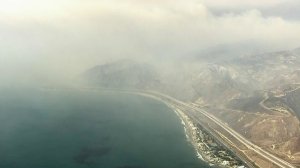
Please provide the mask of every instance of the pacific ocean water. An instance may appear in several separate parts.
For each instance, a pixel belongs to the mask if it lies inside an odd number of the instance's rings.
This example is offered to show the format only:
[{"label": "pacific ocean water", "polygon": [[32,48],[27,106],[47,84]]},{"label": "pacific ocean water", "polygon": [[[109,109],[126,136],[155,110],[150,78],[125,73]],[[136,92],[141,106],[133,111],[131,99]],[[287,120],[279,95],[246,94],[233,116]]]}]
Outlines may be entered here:
[{"label": "pacific ocean water", "polygon": [[207,164],[197,158],[195,150],[187,140],[183,127],[179,118],[174,112],[161,102],[140,96],[100,91],[60,90],[30,89],[8,89],[0,91],[0,168],[209,168]]}]

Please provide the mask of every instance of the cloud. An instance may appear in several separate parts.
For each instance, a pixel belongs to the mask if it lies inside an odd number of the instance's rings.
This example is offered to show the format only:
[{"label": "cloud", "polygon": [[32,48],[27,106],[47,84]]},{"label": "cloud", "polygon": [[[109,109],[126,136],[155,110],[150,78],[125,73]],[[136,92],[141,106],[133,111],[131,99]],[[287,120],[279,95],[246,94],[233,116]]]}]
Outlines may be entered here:
[{"label": "cloud", "polygon": [[247,8],[264,7],[268,7],[284,3],[289,3],[297,0],[263,0],[265,1],[259,0],[242,0],[244,1],[238,0],[220,0],[216,1],[206,0],[202,0],[202,2],[206,5],[210,7],[227,8]]},{"label": "cloud", "polygon": [[[14,72],[12,76],[22,74],[28,77],[37,76],[43,78],[57,75],[74,75],[93,65],[121,58],[146,59],[160,60],[165,59],[180,58],[193,55],[202,55],[201,51],[225,44],[236,44],[250,41],[253,51],[258,45],[265,51],[287,49],[300,46],[300,21],[290,21],[278,16],[265,17],[261,10],[252,8],[244,9],[237,13],[229,11],[217,16],[211,9],[212,6],[221,6],[225,8],[227,3],[241,9],[245,6],[272,6],[289,0],[266,1],[262,4],[258,1],[239,1],[235,0],[225,1],[202,1],[192,0],[188,1],[180,0],[165,1],[147,0],[104,0],[100,1],[86,0],[63,1],[53,0],[44,0],[38,1],[32,0],[23,7],[19,5],[17,10],[12,7],[8,10],[0,9],[0,44],[1,48],[0,55],[0,67],[9,71],[1,71],[0,75],[6,75],[10,72]],[[1,0],[1,5],[10,5]]]},{"label": "cloud", "polygon": [[242,13],[246,10],[251,10],[255,9],[260,11],[264,17],[281,17],[288,20],[300,20],[300,2],[297,0],[263,0],[265,1],[257,0],[245,0],[241,1],[237,0],[224,0],[214,1],[205,0],[201,1],[215,14],[217,15],[221,15],[225,13]]}]

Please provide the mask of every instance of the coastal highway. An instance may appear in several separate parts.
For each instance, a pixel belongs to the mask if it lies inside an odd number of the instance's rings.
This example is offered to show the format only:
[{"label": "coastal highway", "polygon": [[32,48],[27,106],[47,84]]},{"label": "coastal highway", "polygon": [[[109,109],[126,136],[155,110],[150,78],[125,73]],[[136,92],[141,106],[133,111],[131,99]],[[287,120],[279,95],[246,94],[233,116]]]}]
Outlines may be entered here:
[{"label": "coastal highway", "polygon": [[296,167],[289,163],[275,156],[267,151],[266,151],[260,147],[254,144],[241,135],[231,128],[226,124],[214,116],[210,114],[206,111],[188,104],[180,101],[172,97],[156,92],[151,91],[148,91],[143,93],[149,94],[158,98],[167,103],[169,103],[178,106],[184,107],[186,108],[185,113],[187,115],[194,118],[201,117],[200,115],[203,115],[214,123],[218,125],[224,129],[225,130],[222,130],[227,132],[244,145],[257,154],[261,156],[275,165],[276,165],[281,168],[296,168]]},{"label": "coastal highway", "polygon": [[[225,123],[211,114],[204,110],[183,102],[176,99],[172,97],[158,92],[146,90],[129,90],[115,89],[111,89],[111,91],[115,91],[132,94],[136,94],[148,97],[152,97],[153,98],[161,101],[167,104],[170,104],[174,106],[184,107],[185,108],[184,113],[191,118],[202,118],[203,116],[210,120],[213,124],[214,123],[224,129],[221,131],[224,131],[228,133],[238,141],[244,145],[250,150],[254,152],[258,155],[264,158],[278,167],[283,168],[296,168],[296,167],[289,163],[283,160],[254,144],[241,135],[231,128]],[[202,124],[200,120],[199,120],[195,120],[198,121],[201,126]],[[100,89],[98,88],[86,88],[89,89]],[[109,91],[109,88],[104,90]]]}]

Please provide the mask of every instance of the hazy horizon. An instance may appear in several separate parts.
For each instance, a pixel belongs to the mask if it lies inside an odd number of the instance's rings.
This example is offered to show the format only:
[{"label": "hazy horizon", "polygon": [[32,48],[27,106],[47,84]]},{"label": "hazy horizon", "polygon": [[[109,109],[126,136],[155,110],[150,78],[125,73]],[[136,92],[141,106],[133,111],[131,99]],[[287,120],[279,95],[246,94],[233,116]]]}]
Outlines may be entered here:
[{"label": "hazy horizon", "polygon": [[159,1],[153,0],[102,0],[98,1],[92,0],[1,0],[0,5],[0,44],[2,48],[0,56],[0,76],[7,85],[15,82],[26,83],[33,81],[62,81],[73,77],[95,65],[120,59],[149,60],[154,61],[182,59],[194,57],[210,56],[211,52],[218,50],[222,51],[225,56],[293,49],[300,46],[300,25],[299,10],[295,9],[299,6],[298,0],[268,0],[264,1],[252,0],[241,1],[233,0],[210,1],[206,0],[191,0],[187,1],[179,0],[172,1],[168,0]]}]

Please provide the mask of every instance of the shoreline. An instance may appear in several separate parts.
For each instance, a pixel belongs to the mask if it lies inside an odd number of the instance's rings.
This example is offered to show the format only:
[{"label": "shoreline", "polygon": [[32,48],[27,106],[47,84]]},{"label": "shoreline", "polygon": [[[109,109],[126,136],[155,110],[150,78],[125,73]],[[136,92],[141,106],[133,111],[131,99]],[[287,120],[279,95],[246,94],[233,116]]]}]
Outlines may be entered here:
[{"label": "shoreline", "polygon": [[[216,168],[246,168],[247,166],[243,164],[243,161],[235,155],[234,155],[222,144],[218,144],[220,143],[216,142],[212,135],[211,135],[205,131],[205,130],[202,126],[196,125],[194,123],[182,110],[172,105],[153,95],[146,93],[141,93],[126,92],[126,93],[138,95],[151,98],[161,102],[164,104],[174,112],[178,116],[181,121],[182,126],[183,125],[186,137],[189,142],[193,147],[195,149],[196,155],[199,159],[205,162],[210,166]],[[209,144],[204,141],[208,140],[204,138],[209,138],[209,141],[213,141],[211,148],[217,148],[215,149],[210,149]],[[222,152],[223,154],[224,155],[219,155],[217,156],[213,154],[215,152]],[[204,150],[203,151],[203,146],[205,146],[209,149]],[[216,150],[219,149],[220,151]]]},{"label": "shoreline", "polygon": [[[204,128],[196,125],[194,123],[187,115],[185,115],[183,111],[173,106],[168,104],[167,106],[173,110],[179,118],[180,119],[185,131],[187,140],[192,144],[196,152],[197,157],[201,160],[209,164],[210,166],[218,168],[246,168],[246,167],[240,159],[234,155],[223,146],[223,144],[220,144],[214,140],[213,136],[206,132]],[[224,155],[220,156],[220,155],[217,156],[213,154],[215,152],[223,152]],[[205,146],[210,149],[203,150],[203,146]],[[213,142],[211,143],[207,143],[207,136],[210,142],[211,141]],[[214,144],[212,146],[208,147],[210,144]]]},{"label": "shoreline", "polygon": [[[186,138],[193,147],[195,151],[195,155],[201,160],[205,162],[210,166],[216,168],[246,168],[245,164],[241,164],[240,159],[231,153],[227,153],[226,158],[230,158],[230,161],[224,160],[224,158],[214,155],[214,153],[223,152],[225,153],[228,152],[227,149],[225,149],[223,144],[219,144],[218,142],[213,142],[213,147],[204,141],[210,140],[208,141],[215,141],[213,137],[210,133],[206,132],[204,128],[200,124],[196,125],[182,110],[169,103],[154,95],[144,92],[134,90],[134,91],[119,90],[109,89],[90,89],[86,88],[79,90],[99,91],[110,92],[137,95],[150,98],[158,101],[164,104],[174,112],[178,117],[180,119],[184,129]],[[220,151],[210,148],[216,148],[221,150]],[[203,146],[207,146],[205,150],[203,150]],[[231,165],[233,161],[234,165]]]},{"label": "shoreline", "polygon": [[181,120],[181,124],[183,125],[185,133],[187,139],[193,146],[193,147],[195,150],[197,154],[196,154],[199,159],[205,162],[207,162],[204,158],[199,152],[196,147],[196,144],[193,139],[191,135],[190,135],[192,131],[189,129],[187,125],[190,125],[189,120],[188,122],[186,116],[182,116],[184,115],[183,113],[178,110],[180,109],[175,109],[174,107],[170,107],[170,104],[168,107],[172,109],[179,118]]}]

